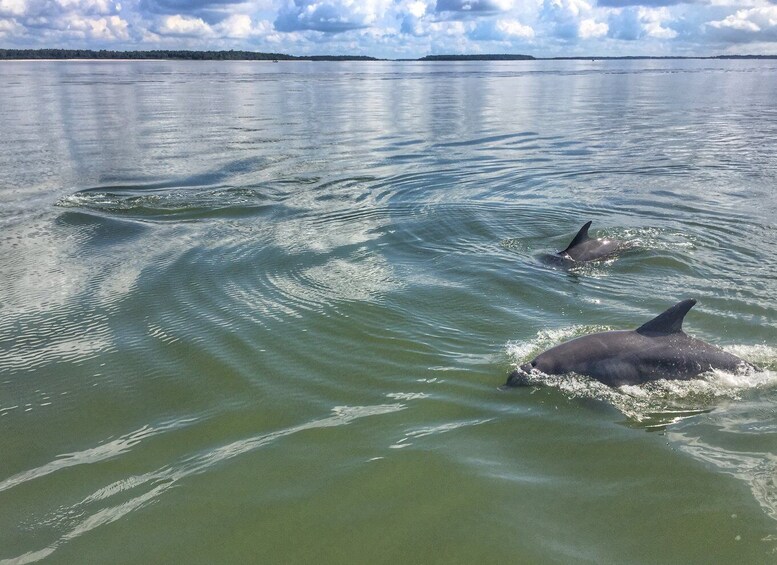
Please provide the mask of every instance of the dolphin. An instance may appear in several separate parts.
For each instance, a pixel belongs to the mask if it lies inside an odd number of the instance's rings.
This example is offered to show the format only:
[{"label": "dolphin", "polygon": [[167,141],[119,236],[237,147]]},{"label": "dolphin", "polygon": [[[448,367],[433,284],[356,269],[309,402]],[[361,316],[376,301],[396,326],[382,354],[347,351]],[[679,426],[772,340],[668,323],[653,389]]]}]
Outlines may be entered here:
[{"label": "dolphin", "polygon": [[593,222],[587,221],[565,249],[556,253],[555,255],[549,255],[545,257],[552,261],[560,261],[584,262],[593,261],[606,258],[611,256],[618,252],[624,246],[623,242],[613,239],[600,239],[589,237],[588,230]]},{"label": "dolphin", "polygon": [[690,336],[683,332],[682,325],[685,315],[697,303],[693,298],[680,302],[635,330],[612,331],[590,334],[560,344],[542,353],[510,374],[506,386],[518,386],[530,384],[530,373],[540,372],[550,375],[574,373],[591,377],[613,387],[638,384],[660,379],[688,380],[712,369],[734,372],[755,367],[742,359],[715,346]]}]

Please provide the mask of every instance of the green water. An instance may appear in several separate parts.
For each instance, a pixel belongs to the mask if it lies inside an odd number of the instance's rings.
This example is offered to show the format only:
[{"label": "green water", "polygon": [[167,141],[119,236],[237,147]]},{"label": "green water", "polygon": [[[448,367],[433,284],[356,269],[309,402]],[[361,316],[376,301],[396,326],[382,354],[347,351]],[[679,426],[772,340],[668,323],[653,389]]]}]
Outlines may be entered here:
[{"label": "green water", "polygon": [[[774,61],[711,61],[480,62],[476,63],[7,62],[0,65],[0,490],[0,563],[475,563],[769,563],[777,561],[777,156],[777,68]],[[546,386],[500,391],[509,370],[549,346],[591,331],[634,328],[683,298],[697,298],[684,329],[763,368],[748,376],[715,373],[698,380],[611,389],[579,377],[547,378]],[[618,259],[567,271],[546,265],[537,256],[563,248],[586,220],[593,220],[592,233],[627,240],[632,247]]]}]

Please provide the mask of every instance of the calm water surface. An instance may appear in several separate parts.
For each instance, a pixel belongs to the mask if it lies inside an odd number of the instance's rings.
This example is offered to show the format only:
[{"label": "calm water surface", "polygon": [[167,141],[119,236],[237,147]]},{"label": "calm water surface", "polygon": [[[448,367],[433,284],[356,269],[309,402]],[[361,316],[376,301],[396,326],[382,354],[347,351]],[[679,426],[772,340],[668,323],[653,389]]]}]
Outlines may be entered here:
[{"label": "calm water surface", "polygon": [[[0,563],[125,563],[772,563],[777,551],[777,61],[660,61],[461,63],[226,63],[147,62],[4,62],[0,69]],[[684,328],[765,368],[752,375],[713,374],[702,380],[612,389],[578,378],[549,379],[544,387],[499,391],[509,370],[550,345],[593,330],[634,328],[683,298],[698,298]],[[596,233],[627,239],[634,247],[617,260],[565,272],[545,265],[536,255],[562,248],[587,219]]]}]

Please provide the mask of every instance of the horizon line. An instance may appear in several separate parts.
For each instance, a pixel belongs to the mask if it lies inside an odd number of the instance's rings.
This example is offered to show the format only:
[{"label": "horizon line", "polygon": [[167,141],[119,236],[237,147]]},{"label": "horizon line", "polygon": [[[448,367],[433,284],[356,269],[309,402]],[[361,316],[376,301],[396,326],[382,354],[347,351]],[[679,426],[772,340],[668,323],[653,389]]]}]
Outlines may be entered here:
[{"label": "horizon line", "polygon": [[[537,56],[524,54],[502,53],[478,54],[433,54],[410,58],[385,58],[366,55],[339,55],[335,54],[301,55],[243,50],[139,49],[125,50],[97,49],[47,48],[0,48],[0,60],[71,59],[122,59],[129,55],[135,55],[129,59],[198,60],[250,60],[349,61],[420,61],[425,62],[502,60],[506,61],[531,60],[655,60],[668,59],[691,60],[730,59],[777,59],[777,55],[765,54],[753,54],[735,55],[731,54],[701,55],[581,55]],[[46,54],[46,57],[34,56]]]}]

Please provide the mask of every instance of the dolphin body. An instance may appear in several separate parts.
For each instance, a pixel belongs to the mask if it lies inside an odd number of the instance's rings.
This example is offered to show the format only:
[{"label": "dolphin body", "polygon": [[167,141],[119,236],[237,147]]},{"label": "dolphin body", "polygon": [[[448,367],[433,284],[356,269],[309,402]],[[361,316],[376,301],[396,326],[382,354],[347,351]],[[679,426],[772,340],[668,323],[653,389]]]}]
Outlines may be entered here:
[{"label": "dolphin body", "polygon": [[545,255],[544,258],[549,262],[561,262],[561,263],[594,261],[606,258],[612,256],[625,246],[622,241],[611,239],[599,239],[590,237],[588,231],[592,223],[589,220],[578,232],[566,248],[558,253]]},{"label": "dolphin body", "polygon": [[565,342],[542,353],[529,363],[523,365],[508,376],[506,386],[520,386],[530,384],[530,374],[537,371],[551,375],[574,373],[594,378],[609,386],[633,385],[660,379],[689,380],[713,368],[733,372],[746,368],[754,368],[751,364],[715,346],[689,336],[682,331],[683,318],[696,303],[695,299],[688,299],[680,302],[635,330],[611,331],[591,334]]}]

